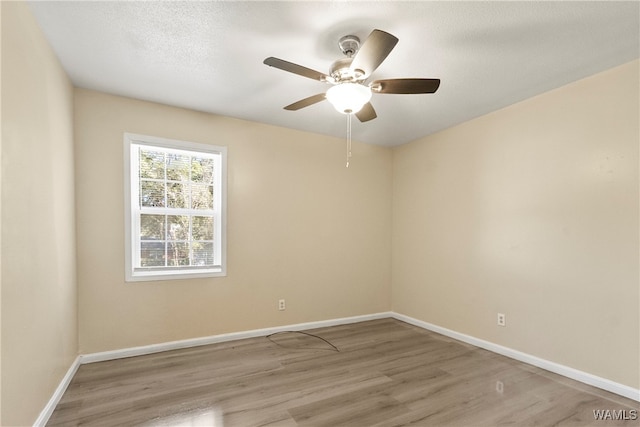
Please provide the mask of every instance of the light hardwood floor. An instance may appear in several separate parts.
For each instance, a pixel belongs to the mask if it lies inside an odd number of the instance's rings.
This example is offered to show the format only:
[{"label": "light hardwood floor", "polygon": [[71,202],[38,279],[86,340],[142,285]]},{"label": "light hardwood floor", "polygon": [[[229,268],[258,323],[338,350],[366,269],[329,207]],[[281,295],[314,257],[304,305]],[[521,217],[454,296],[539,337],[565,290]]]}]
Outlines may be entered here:
[{"label": "light hardwood floor", "polygon": [[640,424],[637,420],[595,420],[593,410],[616,410],[615,415],[633,418],[640,405],[633,401],[393,319],[383,319],[307,331],[328,340],[338,351],[320,339],[298,333],[281,333],[274,336],[248,339],[81,366],[49,421],[50,426],[95,425],[99,426],[134,425],[159,426],[195,425],[212,426],[399,426],[403,425],[436,426],[552,425],[635,426]]}]

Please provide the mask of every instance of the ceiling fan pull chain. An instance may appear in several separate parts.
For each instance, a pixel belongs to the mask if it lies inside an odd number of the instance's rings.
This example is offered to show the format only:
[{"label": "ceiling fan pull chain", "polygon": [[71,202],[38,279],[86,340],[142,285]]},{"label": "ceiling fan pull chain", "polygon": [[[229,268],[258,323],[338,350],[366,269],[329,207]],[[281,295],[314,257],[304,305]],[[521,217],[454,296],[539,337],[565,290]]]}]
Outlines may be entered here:
[{"label": "ceiling fan pull chain", "polygon": [[352,157],[351,148],[352,143],[351,128],[351,119],[352,114],[350,113],[346,114],[347,118],[347,153],[346,158],[347,156],[346,168],[349,168],[350,161],[351,155]]}]

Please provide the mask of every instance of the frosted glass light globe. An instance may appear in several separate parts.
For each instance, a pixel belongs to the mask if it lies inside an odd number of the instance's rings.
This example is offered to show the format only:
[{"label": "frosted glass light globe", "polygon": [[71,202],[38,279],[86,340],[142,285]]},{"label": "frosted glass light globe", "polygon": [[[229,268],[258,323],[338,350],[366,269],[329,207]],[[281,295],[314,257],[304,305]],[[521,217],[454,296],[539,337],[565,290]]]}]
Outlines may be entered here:
[{"label": "frosted glass light globe", "polygon": [[361,84],[348,82],[332,86],[326,93],[326,98],[334,107],[339,112],[345,114],[357,113],[371,98],[372,94],[370,88]]}]

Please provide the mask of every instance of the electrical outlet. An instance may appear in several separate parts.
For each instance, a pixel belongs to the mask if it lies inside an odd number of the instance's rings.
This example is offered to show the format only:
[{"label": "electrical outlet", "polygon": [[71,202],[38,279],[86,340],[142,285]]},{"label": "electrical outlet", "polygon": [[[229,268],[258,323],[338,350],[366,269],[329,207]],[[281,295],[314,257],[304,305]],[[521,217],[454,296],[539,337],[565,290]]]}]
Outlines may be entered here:
[{"label": "electrical outlet", "polygon": [[286,309],[285,300],[286,299],[280,299],[278,302],[278,310],[283,311]]},{"label": "electrical outlet", "polygon": [[504,384],[503,382],[498,380],[496,383],[496,391],[501,394],[505,393],[504,392]]},{"label": "electrical outlet", "polygon": [[498,313],[497,316],[497,325],[500,326],[506,326],[506,315],[502,313]]}]

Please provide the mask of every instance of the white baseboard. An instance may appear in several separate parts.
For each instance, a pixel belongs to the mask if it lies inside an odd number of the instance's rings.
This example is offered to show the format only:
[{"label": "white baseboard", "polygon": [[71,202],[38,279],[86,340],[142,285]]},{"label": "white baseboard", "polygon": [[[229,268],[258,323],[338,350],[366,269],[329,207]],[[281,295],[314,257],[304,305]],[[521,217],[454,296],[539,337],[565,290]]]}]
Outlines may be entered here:
[{"label": "white baseboard", "polygon": [[392,312],[392,317],[405,322],[440,334],[493,352],[546,370],[575,380],[616,394],[636,401],[640,401],[640,390],[591,374],[563,365],[506,347],[451,330],[404,315]]},{"label": "white baseboard", "polygon": [[377,319],[393,317],[391,312],[382,312],[373,314],[304,323],[237,332],[163,343],[89,354],[80,356],[80,363],[84,364],[150,354],[166,351],[200,346],[223,342],[264,336],[279,332],[288,331],[296,331],[354,323]]},{"label": "white baseboard", "polygon": [[640,402],[640,390],[603,378],[509,348],[451,330],[401,314],[393,312],[382,312],[373,314],[280,326],[211,336],[109,351],[79,355],[74,361],[49,401],[35,422],[34,426],[45,426],[80,365],[84,364],[117,359],[205,345],[248,338],[259,337],[286,331],[297,331],[355,323],[371,320],[386,318],[393,318],[440,334],[514,359],[616,394]]},{"label": "white baseboard", "polygon": [[58,386],[42,411],[34,423],[34,426],[40,427],[44,427],[47,423],[50,417],[63,395],[80,365],[80,355],[73,362]]},{"label": "white baseboard", "polygon": [[177,341],[156,344],[96,353],[92,353],[78,356],[74,361],[47,404],[33,424],[38,427],[44,427],[55,409],[80,365],[84,364],[149,354],[172,350],[206,345],[216,343],[269,335],[274,333],[286,331],[298,331],[324,327],[334,326],[392,317],[391,311],[373,314],[311,322],[246,331],[245,331]]}]

